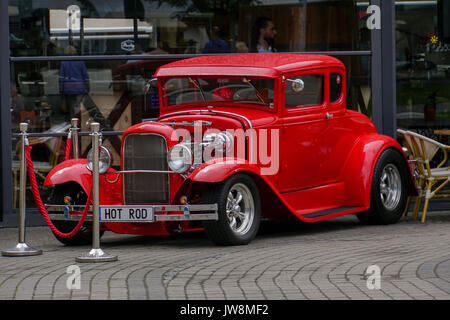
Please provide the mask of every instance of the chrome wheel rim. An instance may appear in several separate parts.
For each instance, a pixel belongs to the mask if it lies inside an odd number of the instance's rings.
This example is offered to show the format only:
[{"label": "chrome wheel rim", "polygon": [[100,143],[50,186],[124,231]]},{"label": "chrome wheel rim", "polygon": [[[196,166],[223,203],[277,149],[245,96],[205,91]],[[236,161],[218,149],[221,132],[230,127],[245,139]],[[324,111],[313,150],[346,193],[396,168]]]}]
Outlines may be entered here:
[{"label": "chrome wheel rim", "polygon": [[252,225],[255,213],[255,209],[254,202],[252,194],[250,190],[246,185],[241,183],[237,183],[231,187],[227,196],[226,213],[230,228],[235,233],[239,235],[244,235],[248,232]]},{"label": "chrome wheel rim", "polygon": [[380,195],[381,201],[386,209],[391,210],[395,209],[399,203],[402,193],[402,186],[400,174],[396,166],[389,164],[385,166],[382,172],[380,182]]}]

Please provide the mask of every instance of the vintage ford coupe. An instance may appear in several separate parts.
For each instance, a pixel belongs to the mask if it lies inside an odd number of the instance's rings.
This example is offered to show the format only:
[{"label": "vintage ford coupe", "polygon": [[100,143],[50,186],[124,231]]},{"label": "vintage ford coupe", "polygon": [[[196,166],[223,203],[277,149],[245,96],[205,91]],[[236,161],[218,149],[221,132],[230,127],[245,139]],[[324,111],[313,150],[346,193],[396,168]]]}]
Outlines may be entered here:
[{"label": "vintage ford coupe", "polygon": [[[300,220],[306,222],[314,222],[354,213],[363,223],[388,224],[397,222],[402,215],[409,195],[415,193],[413,178],[401,146],[392,138],[378,133],[373,123],[364,115],[346,108],[347,77],[344,65],[337,59],[328,56],[301,54],[247,54],[196,57],[167,64],[158,69],[152,82],[159,92],[160,114],[158,119],[137,124],[127,129],[122,137],[120,170],[111,169],[111,158],[107,149],[103,147],[100,154],[100,218],[102,229],[125,234],[148,235],[169,235],[175,232],[201,230],[217,245],[247,245],[256,235],[262,218],[278,221]],[[51,203],[70,202],[71,206],[84,205],[92,186],[91,162],[87,159],[72,159],[57,165],[46,178],[45,185],[56,185]],[[74,238],[59,240],[67,244],[89,243],[91,236],[89,221]],[[58,220],[54,223],[63,231],[71,230],[75,222]]]}]

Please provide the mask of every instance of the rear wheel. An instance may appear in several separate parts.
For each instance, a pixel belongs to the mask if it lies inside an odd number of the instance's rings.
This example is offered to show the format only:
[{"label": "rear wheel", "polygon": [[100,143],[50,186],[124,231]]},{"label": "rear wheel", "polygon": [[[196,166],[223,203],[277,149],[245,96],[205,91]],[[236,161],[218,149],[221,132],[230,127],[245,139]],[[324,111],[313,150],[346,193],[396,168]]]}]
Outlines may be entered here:
[{"label": "rear wheel", "polygon": [[383,152],[378,160],[374,170],[371,191],[371,208],[366,212],[362,212],[357,214],[358,219],[363,223],[368,224],[389,224],[396,223],[401,217],[405,208],[407,200],[407,167],[400,153],[391,148]]},{"label": "rear wheel", "polygon": [[253,180],[248,176],[244,174],[237,174],[218,184],[211,188],[207,187],[202,198],[204,203],[218,203],[218,221],[205,221],[204,224],[205,231],[209,239],[214,243],[218,245],[241,245],[248,244],[256,235],[259,228],[261,216],[260,199],[257,187]]},{"label": "rear wheel", "polygon": [[[67,184],[57,185],[53,191],[53,194],[51,199],[51,203],[61,205],[64,203],[64,196],[70,196],[72,200],[71,205],[85,205],[87,200],[87,195],[79,185],[75,183],[65,183]],[[87,227],[87,223],[85,222],[77,234],[70,238],[64,238],[53,233],[56,239],[65,245],[72,246],[87,245],[92,243],[92,230]],[[60,232],[65,233],[71,232],[75,228],[78,223],[77,221],[51,220],[54,225]],[[104,231],[100,231],[100,237],[103,235]],[[65,214],[62,211],[61,214]]]}]

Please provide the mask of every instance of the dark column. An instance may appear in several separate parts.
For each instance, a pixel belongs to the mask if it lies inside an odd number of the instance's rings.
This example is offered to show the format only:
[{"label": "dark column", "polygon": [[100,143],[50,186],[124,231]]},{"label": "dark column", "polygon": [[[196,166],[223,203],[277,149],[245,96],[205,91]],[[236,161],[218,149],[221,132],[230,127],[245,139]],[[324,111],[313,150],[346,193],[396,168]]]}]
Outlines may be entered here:
[{"label": "dark column", "polygon": [[373,112],[373,120],[379,132],[395,138],[396,134],[396,76],[395,53],[395,0],[372,0],[370,4],[379,6],[381,10],[381,29],[373,29],[371,33],[372,37],[372,90]]},{"label": "dark column", "polygon": [[1,163],[1,169],[0,173],[1,177],[1,202],[0,221],[3,221],[3,217],[4,215],[12,212],[12,185],[11,152],[11,123],[10,100],[10,73],[9,56],[10,52],[9,47],[9,26],[8,5],[8,1],[0,1],[0,86],[0,117],[1,147],[1,155],[0,159]]}]

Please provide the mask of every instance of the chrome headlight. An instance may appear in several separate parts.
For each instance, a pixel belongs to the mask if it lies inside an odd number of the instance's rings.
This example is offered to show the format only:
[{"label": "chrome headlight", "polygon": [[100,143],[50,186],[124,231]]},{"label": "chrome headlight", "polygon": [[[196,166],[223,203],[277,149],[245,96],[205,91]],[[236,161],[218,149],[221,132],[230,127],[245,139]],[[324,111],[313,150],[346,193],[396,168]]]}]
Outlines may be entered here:
[{"label": "chrome headlight", "polygon": [[[101,174],[106,172],[110,167],[112,162],[112,158],[111,154],[107,148],[103,146],[100,147],[99,160],[99,173]],[[87,166],[90,171],[94,170],[93,169],[93,154],[92,149],[88,152],[87,159]]]},{"label": "chrome headlight", "polygon": [[193,160],[192,153],[190,149],[186,145],[178,144],[169,150],[168,155],[168,165],[173,172],[179,173],[183,173],[187,171],[192,166]]},{"label": "chrome headlight", "polygon": [[222,131],[224,132],[216,133],[209,133],[204,136],[203,140],[203,144],[207,147],[213,148],[225,152],[231,150],[231,149],[233,145],[233,139],[234,141],[232,134],[226,131]]}]

